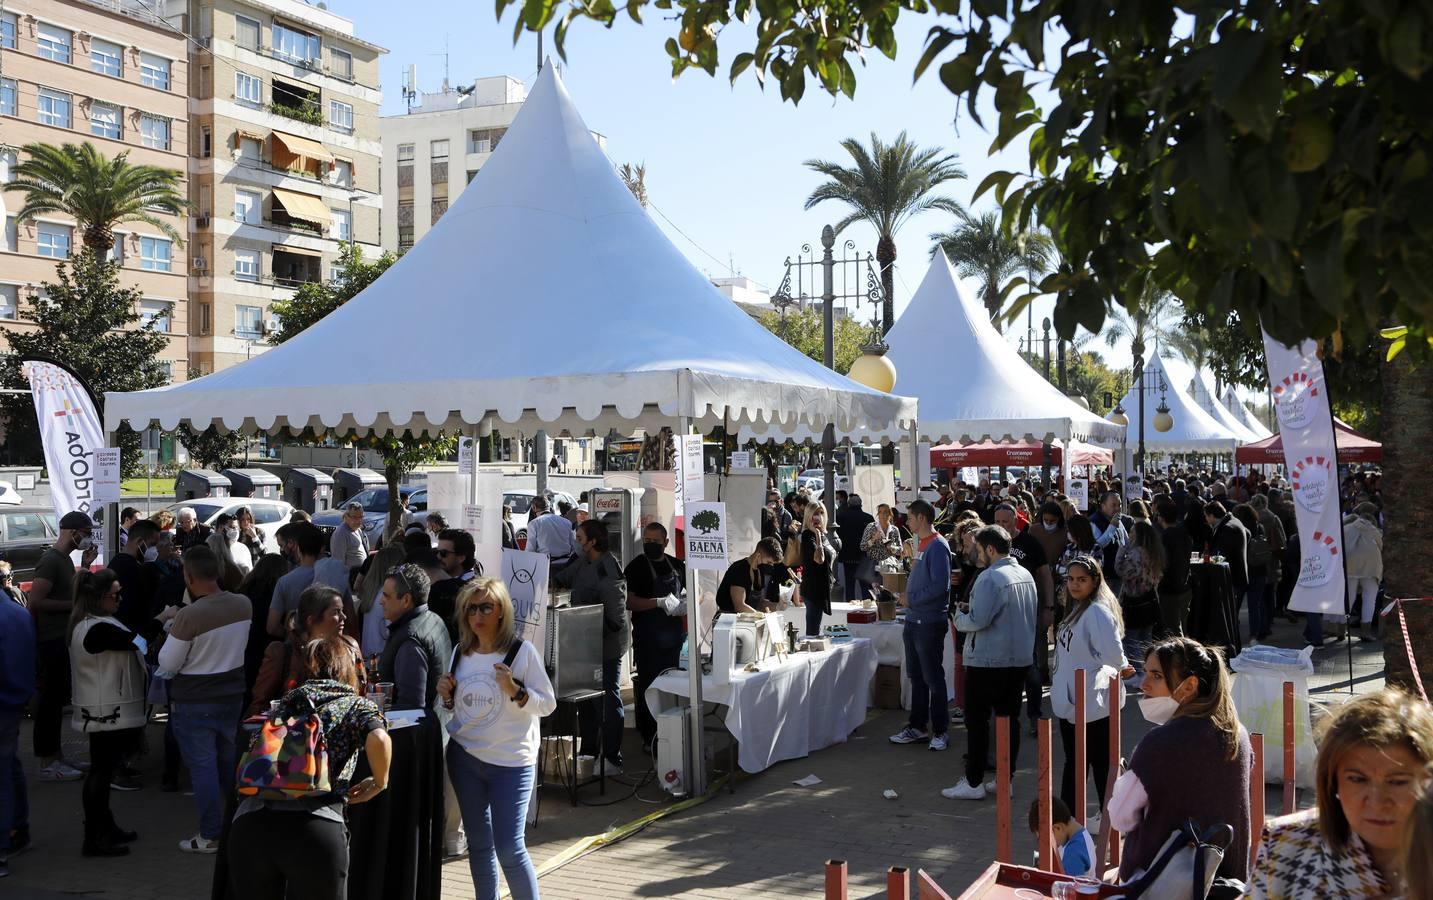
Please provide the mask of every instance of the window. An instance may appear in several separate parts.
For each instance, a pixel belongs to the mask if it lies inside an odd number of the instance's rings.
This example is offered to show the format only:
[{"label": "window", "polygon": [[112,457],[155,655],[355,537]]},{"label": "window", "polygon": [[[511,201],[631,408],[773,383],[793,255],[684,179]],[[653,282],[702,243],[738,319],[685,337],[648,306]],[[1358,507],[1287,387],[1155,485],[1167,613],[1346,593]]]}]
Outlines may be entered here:
[{"label": "window", "polygon": [[399,226],[398,230],[399,234],[398,242],[399,250],[404,251],[411,248],[414,243],[414,231],[413,226]]},{"label": "window", "polygon": [[353,105],[335,100],[331,100],[329,123],[332,128],[343,133],[349,134],[353,133]]},{"label": "window", "polygon": [[235,190],[234,219],[239,222],[249,224],[257,224],[260,218],[259,214],[261,207],[261,199],[259,193],[243,190]]},{"label": "window", "polygon": [[471,183],[478,173],[477,170],[468,170],[466,174],[466,183]]},{"label": "window", "polygon": [[235,98],[236,102],[258,105],[262,103],[261,82],[259,78],[246,72],[239,71],[235,73]]},{"label": "window", "polygon": [[140,240],[141,254],[141,269],[166,272],[172,271],[172,242],[168,239],[146,236],[142,236]]},{"label": "window", "polygon": [[234,332],[237,337],[254,340],[262,336],[262,307],[256,306],[236,305],[235,310],[235,323]]},{"label": "window", "polygon": [[258,165],[262,160],[261,145],[258,139],[239,135],[238,154],[238,159],[248,165]]},{"label": "window", "polygon": [[330,210],[333,224],[333,237],[341,241],[351,241],[351,215],[347,210]]},{"label": "window", "polygon": [[171,60],[148,53],[141,53],[140,62],[141,82],[145,85],[164,90],[168,90],[170,86]]},{"label": "window", "polygon": [[9,183],[13,178],[12,171],[18,160],[17,152],[13,150],[0,149],[0,185]]},{"label": "window", "polygon": [[92,71],[102,74],[117,77],[123,77],[122,49],[119,45],[96,38],[91,38],[90,58]]},{"label": "window", "polygon": [[490,153],[496,149],[501,139],[505,134],[506,129],[473,129],[468,132],[468,153]]},{"label": "window", "polygon": [[337,281],[342,277],[343,271],[343,266],[337,262],[331,262],[329,268],[329,281]]},{"label": "window", "polygon": [[93,135],[118,140],[121,136],[121,117],[119,108],[112,105],[93,101],[90,107],[90,130]]},{"label": "window", "polygon": [[199,99],[210,99],[213,94],[212,68],[207,65],[201,65],[199,71],[199,77],[197,85],[196,97]]},{"label": "window", "polygon": [[339,159],[335,161],[333,172],[333,183],[346,188],[352,188],[353,184],[353,163],[347,160]]},{"label": "window", "polygon": [[16,217],[10,216],[5,218],[3,225],[3,231],[0,231],[0,250],[11,252],[16,252],[18,248],[18,244],[17,240],[18,234]]},{"label": "window", "polygon": [[6,78],[0,78],[0,115],[17,116],[17,88],[15,80]]},{"label": "window", "polygon": [[44,522],[41,515],[33,513],[12,513],[5,516],[6,539],[10,541],[21,540],[47,540],[48,538]]},{"label": "window", "polygon": [[170,149],[170,120],[145,114],[140,116],[139,129],[141,136],[141,143],[147,147],[166,150]]},{"label": "window", "polygon": [[163,300],[150,300],[146,299],[140,301],[140,323],[141,327],[149,326],[152,321],[154,332],[170,333],[173,303]]},{"label": "window", "polygon": [[65,63],[71,63],[71,32],[42,22],[36,25],[37,50],[39,57]]},{"label": "window", "polygon": [[411,162],[414,157],[414,144],[410,143],[398,144],[397,153],[397,162]]},{"label": "window", "polygon": [[161,360],[159,364],[160,369],[163,374],[164,384],[173,384],[174,362]]},{"label": "window", "polygon": [[240,15],[235,15],[235,35],[236,43],[239,47],[255,51],[261,50],[262,27],[260,22]]},{"label": "window", "polygon": [[0,14],[0,48],[11,49],[16,49],[17,14],[5,12]]},{"label": "window", "polygon": [[200,143],[200,152],[201,158],[210,158],[212,155],[212,130],[209,125],[201,126]]},{"label": "window", "polygon": [[113,235],[114,243],[110,250],[107,258],[123,267],[125,257],[124,246],[125,235],[115,231]]},{"label": "window", "polygon": [[46,88],[41,88],[38,92],[37,100],[38,112],[38,119],[39,123],[66,128],[71,128],[71,94],[61,92]]},{"label": "window", "polygon": [[279,23],[275,22],[272,28],[273,51],[275,55],[287,59],[301,62],[316,61],[320,58],[319,37]]},{"label": "window", "polygon": [[447,158],[449,153],[449,141],[445,139],[443,140],[433,140],[430,144],[430,157],[435,161]]},{"label": "window", "polygon": [[235,251],[234,260],[234,273],[237,280],[251,282],[259,281],[259,251],[253,250],[240,249]]},{"label": "window", "polygon": [[0,284],[0,319],[12,320],[17,318],[19,289],[17,285],[9,284]]},{"label": "window", "polygon": [[353,81],[353,62],[352,55],[346,51],[335,48],[330,49],[332,62],[331,67],[331,75],[349,81]]},{"label": "window", "polygon": [[73,227],[66,225],[42,222],[37,224],[37,235],[38,255],[45,257],[58,258],[69,258]]}]

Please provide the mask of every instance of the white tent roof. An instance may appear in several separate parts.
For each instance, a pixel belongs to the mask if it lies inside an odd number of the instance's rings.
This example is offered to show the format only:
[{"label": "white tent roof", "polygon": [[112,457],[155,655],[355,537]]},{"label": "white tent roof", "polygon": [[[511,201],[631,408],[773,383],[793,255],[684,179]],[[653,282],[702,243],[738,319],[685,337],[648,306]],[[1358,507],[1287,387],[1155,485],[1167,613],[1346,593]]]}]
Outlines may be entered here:
[{"label": "white tent roof", "polygon": [[553,66],[547,65],[498,149],[433,229],[379,280],[320,322],[263,355],[198,380],[145,392],[106,394],[106,427],[189,424],[251,430],[321,426],[333,430],[454,429],[496,417],[518,427],[657,428],[682,415],[705,427],[754,421],[899,428],[915,417],[916,401],[871,390],[829,370],[782,342],[718,292],[664,236],[621,181],[577,112]]},{"label": "white tent roof", "polygon": [[[1168,389],[1161,395],[1157,379],[1145,395],[1145,413],[1147,421],[1144,431],[1146,449],[1158,452],[1232,452],[1240,439],[1207,413],[1187,394],[1179,380],[1171,376],[1165,361],[1155,352],[1146,364],[1145,373],[1161,373]],[[1134,385],[1120,402],[1129,420],[1128,441],[1132,449],[1138,440],[1140,415],[1138,385]],[[1168,405],[1173,421],[1171,430],[1163,433],[1156,431],[1153,423],[1162,397]]]},{"label": "white tent roof", "polygon": [[1240,400],[1232,386],[1225,388],[1222,404],[1247,430],[1256,435],[1258,440],[1265,439],[1273,434]]},{"label": "white tent roof", "polygon": [[[1124,429],[1077,404],[1033,369],[990,323],[984,306],[964,294],[943,252],[937,254],[906,309],[886,336],[889,357],[897,371],[897,390],[920,398],[919,434],[931,444],[1056,439],[1118,444]],[[860,442],[903,439],[908,435],[895,429],[869,429],[843,435]],[[755,428],[743,432],[741,437],[767,438]]]},{"label": "white tent roof", "polygon": [[1211,385],[1206,372],[1197,370],[1183,358],[1168,358],[1163,360],[1168,376],[1176,381],[1189,395],[1194,402],[1224,428],[1236,436],[1241,444],[1250,443],[1258,439],[1251,430],[1247,428],[1220,402]]}]

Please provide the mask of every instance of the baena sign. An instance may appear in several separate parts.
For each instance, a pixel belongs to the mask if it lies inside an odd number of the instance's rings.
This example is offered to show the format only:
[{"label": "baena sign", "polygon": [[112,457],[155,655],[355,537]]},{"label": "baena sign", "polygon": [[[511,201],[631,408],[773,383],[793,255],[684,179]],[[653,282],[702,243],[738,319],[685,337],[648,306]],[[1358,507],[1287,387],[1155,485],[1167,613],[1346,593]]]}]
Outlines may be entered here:
[{"label": "baena sign", "polygon": [[696,502],[687,504],[684,531],[686,568],[695,570],[704,569],[724,572],[729,564],[729,549],[725,503],[715,502]]}]

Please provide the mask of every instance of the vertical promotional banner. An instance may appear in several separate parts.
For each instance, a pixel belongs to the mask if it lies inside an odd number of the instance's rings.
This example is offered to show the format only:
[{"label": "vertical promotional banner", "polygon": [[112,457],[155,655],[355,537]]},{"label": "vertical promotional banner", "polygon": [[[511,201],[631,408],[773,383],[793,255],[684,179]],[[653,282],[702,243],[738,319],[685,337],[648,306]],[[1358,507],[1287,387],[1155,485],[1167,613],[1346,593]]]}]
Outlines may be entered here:
[{"label": "vertical promotional banner", "polygon": [[98,448],[94,454],[94,483],[93,498],[95,503],[100,504],[121,502],[121,448]]},{"label": "vertical promotional banner", "polygon": [[50,483],[50,489],[56,515],[61,516],[72,511],[92,512],[99,504],[95,496],[95,452],[105,448],[103,428],[88,387],[66,368],[47,361],[29,360],[22,364],[22,372],[30,384]]},{"label": "vertical promotional banner", "polygon": [[1310,339],[1288,348],[1264,332],[1263,338],[1275,411],[1279,424],[1285,461],[1289,474],[1300,536],[1301,562],[1300,572],[1288,605],[1292,611],[1343,615],[1345,591],[1341,513],[1337,479],[1335,429],[1321,362],[1317,356],[1318,344]]},{"label": "vertical promotional banner", "polygon": [[703,439],[701,435],[678,435],[675,460],[676,464],[676,476],[675,494],[676,500],[675,515],[680,517],[685,516],[685,504],[702,500],[704,495]]}]

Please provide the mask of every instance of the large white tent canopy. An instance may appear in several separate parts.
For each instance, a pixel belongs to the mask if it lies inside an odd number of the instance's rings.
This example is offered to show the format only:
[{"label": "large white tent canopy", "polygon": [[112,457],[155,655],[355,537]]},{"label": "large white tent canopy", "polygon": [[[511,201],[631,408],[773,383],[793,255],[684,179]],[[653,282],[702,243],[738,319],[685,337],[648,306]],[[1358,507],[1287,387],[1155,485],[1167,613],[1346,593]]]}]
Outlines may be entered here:
[{"label": "large white tent canopy", "polygon": [[1240,444],[1253,442],[1260,438],[1244,426],[1233,413],[1220,402],[1210,383],[1206,372],[1195,369],[1193,365],[1180,358],[1168,358],[1163,360],[1168,374],[1187,392],[1191,399],[1213,419],[1238,438]]},{"label": "large white tent canopy", "polygon": [[776,423],[780,431],[835,422],[842,429],[869,427],[899,431],[915,420],[916,401],[875,391],[826,369],[778,339],[718,292],[663,235],[625,186],[581,119],[553,66],[547,65],[498,149],[433,229],[374,284],[300,335],[244,363],[191,382],[149,391],[106,394],[105,427],[150,425],[256,431],[311,427],[340,431],[435,430],[504,423],[522,428],[655,429],[683,417],[700,426]]},{"label": "large white tent canopy", "polygon": [[[1232,453],[1239,439],[1234,433],[1215,420],[1192,399],[1169,370],[1165,362],[1157,352],[1151,355],[1145,367],[1146,376],[1144,441],[1147,451],[1179,453],[1193,452],[1216,453]],[[1140,423],[1139,385],[1133,385],[1120,403],[1128,418],[1128,446],[1133,451],[1139,439]],[[1161,400],[1167,404],[1174,423],[1168,432],[1156,432],[1154,423]],[[1157,375],[1162,377],[1167,390],[1161,392]]]},{"label": "large white tent canopy", "polygon": [[[1079,440],[1108,445],[1119,442],[1125,429],[1104,419],[1072,400],[1033,369],[991,324],[984,306],[964,293],[943,251],[935,255],[917,291],[886,337],[888,356],[897,370],[897,391],[920,398],[919,437],[933,444],[1018,441]],[[909,434],[897,429],[868,428],[845,431],[837,428],[837,436],[861,443],[907,439]],[[782,438],[756,428],[742,431],[741,438]]]},{"label": "large white tent canopy", "polygon": [[1236,392],[1232,386],[1226,386],[1222,400],[1223,406],[1248,430],[1260,440],[1272,436],[1273,432],[1250,411],[1239,398]]}]

